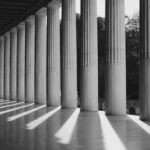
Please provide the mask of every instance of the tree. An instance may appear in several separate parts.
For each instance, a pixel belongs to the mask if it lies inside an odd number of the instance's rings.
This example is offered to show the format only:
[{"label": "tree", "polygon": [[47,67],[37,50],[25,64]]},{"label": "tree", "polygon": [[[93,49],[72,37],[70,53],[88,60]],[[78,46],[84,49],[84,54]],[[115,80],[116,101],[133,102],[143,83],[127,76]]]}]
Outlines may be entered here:
[{"label": "tree", "polygon": [[139,97],[138,92],[139,94],[139,52],[140,34],[139,17],[139,13],[137,12],[131,17],[126,16],[126,49],[127,71],[127,98],[130,99],[138,99]]}]

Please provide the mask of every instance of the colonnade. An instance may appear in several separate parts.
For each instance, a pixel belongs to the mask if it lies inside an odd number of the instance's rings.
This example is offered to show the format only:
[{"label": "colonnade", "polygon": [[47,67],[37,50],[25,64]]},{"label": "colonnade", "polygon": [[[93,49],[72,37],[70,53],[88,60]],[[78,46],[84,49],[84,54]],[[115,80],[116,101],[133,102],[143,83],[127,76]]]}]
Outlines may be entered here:
[{"label": "colonnade", "polygon": [[[47,5],[47,7],[42,8],[34,14],[23,21],[11,30],[0,37],[0,97],[6,100],[9,99],[13,101],[33,102],[36,104],[46,104],[49,106],[57,106],[61,105],[64,108],[77,108],[77,72],[76,23],[75,0],[62,0],[62,3],[58,0],[54,0]],[[106,0],[106,65],[105,84],[106,114],[109,115],[126,115],[126,80],[125,35],[125,23],[124,19],[125,15],[124,4],[124,0]],[[80,68],[81,72],[80,81],[80,103],[81,111],[98,111],[98,57],[97,24],[97,0],[81,0],[81,57]],[[149,27],[149,20],[150,8],[148,8],[149,0],[145,0],[141,2],[141,31],[142,35],[141,44],[141,52],[140,83],[141,91],[140,89],[141,113],[141,119],[150,120],[150,97],[149,68]],[[62,33],[60,38],[60,30],[59,9],[62,5]]]}]

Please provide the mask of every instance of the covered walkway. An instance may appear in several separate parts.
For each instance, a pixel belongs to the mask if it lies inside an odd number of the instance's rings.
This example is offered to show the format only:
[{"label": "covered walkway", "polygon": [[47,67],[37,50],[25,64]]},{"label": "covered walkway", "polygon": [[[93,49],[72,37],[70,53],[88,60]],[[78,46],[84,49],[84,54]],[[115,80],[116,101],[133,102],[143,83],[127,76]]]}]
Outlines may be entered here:
[{"label": "covered walkway", "polygon": [[[80,61],[80,82],[77,78],[77,54],[76,9],[75,0],[34,0],[22,1],[22,3],[18,0],[11,2],[11,0],[0,1],[0,100],[0,150],[150,150],[150,131],[149,122],[140,121],[143,120],[150,120],[150,44],[150,24],[149,20],[150,12],[150,0],[140,0],[140,30],[141,34],[140,47],[140,74],[139,78],[140,84],[139,96],[140,104],[140,118],[137,116],[130,116],[126,115],[126,67],[125,20],[125,0],[106,0],[106,41],[105,94],[105,112],[98,111],[98,59],[97,16],[97,0],[81,0],[81,43],[80,52],[81,56]],[[60,31],[60,19],[59,17],[60,7],[62,16],[61,25]],[[76,89],[78,81],[80,84],[80,90]],[[80,110],[78,107],[78,98],[80,98]]]}]

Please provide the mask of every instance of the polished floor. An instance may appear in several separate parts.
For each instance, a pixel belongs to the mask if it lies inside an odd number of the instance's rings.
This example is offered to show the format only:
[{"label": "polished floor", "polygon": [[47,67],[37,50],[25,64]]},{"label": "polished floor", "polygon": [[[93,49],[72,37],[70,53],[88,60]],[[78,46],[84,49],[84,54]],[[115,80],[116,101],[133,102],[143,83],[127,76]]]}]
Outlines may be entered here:
[{"label": "polished floor", "polygon": [[130,116],[132,115],[116,117],[110,116],[105,116],[104,112],[90,113],[80,112],[80,109],[74,109],[66,110],[59,107],[51,108],[44,105],[39,105],[19,103],[1,100],[0,101],[0,150],[150,150],[150,122],[144,122],[140,121],[138,116]]}]

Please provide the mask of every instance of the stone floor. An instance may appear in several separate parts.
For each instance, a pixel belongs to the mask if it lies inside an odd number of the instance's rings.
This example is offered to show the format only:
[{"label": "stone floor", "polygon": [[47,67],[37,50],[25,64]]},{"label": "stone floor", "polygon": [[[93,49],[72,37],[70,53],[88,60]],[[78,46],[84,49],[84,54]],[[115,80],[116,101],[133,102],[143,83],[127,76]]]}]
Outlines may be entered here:
[{"label": "stone floor", "polygon": [[104,112],[90,113],[80,112],[80,109],[65,110],[58,107],[53,108],[42,105],[26,104],[0,100],[0,150],[150,150],[150,122],[141,122],[138,116],[130,116],[132,115],[116,117],[110,116],[105,116]]}]

